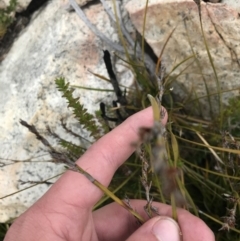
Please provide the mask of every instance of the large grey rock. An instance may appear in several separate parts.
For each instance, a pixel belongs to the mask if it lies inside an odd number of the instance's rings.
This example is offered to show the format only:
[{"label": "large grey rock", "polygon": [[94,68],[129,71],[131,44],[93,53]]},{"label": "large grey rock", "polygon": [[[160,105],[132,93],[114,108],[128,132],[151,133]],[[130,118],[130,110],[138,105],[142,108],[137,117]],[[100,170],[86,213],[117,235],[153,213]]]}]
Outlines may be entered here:
[{"label": "large grey rock", "polygon": [[[102,57],[102,50],[107,47],[85,25],[74,12],[68,12],[63,7],[64,1],[50,1],[46,7],[32,19],[30,23],[15,42],[10,51],[0,65],[0,155],[1,159],[0,174],[0,198],[32,185],[26,181],[36,182],[41,181],[63,172],[63,165],[57,165],[46,161],[50,159],[46,152],[46,148],[25,128],[19,124],[19,119],[25,120],[29,123],[34,125],[43,133],[47,124],[54,131],[62,137],[77,143],[72,137],[65,133],[60,123],[61,117],[66,118],[68,127],[77,133],[82,134],[88,139],[88,136],[75,121],[72,114],[67,108],[67,104],[56,88],[54,80],[59,76],[63,76],[73,85],[97,88],[112,89],[110,84],[92,75],[88,69],[101,75],[108,77]],[[4,222],[18,216],[48,190],[50,184],[42,184],[0,200],[0,222]],[[96,4],[85,9],[85,13],[101,32],[114,41],[118,41],[117,34],[111,24],[107,15],[100,4]],[[81,97],[81,103],[92,113],[98,110],[100,101],[108,101],[114,97],[113,92],[98,92],[82,90],[76,90],[75,95]],[[116,67],[123,85],[129,85],[133,78],[131,72],[118,63]],[[19,162],[21,160],[28,160],[31,162]],[[52,139],[52,145],[57,146]],[[16,163],[9,160],[19,160]]]},{"label": "large grey rock", "polygon": [[[205,83],[208,87],[209,93],[214,95],[211,98],[213,113],[217,113],[219,109],[218,98],[213,94],[219,91],[223,91],[235,89],[235,91],[224,92],[220,101],[225,104],[227,103],[229,98],[239,94],[238,90],[240,75],[240,22],[238,10],[234,9],[230,6],[220,3],[215,4],[202,2],[201,7],[202,18],[204,33],[214,64],[218,78],[219,88],[217,82],[204,42],[199,22],[198,8],[193,0],[149,0],[145,30],[145,38],[152,48],[158,57],[169,35],[176,28],[174,32],[166,46],[162,59],[168,74],[172,71],[173,67],[194,54],[196,58],[192,58],[181,65],[172,73],[172,80],[178,75],[177,81],[173,81],[171,85],[174,87],[174,92],[182,101],[186,99],[188,94],[192,94],[192,98],[202,97],[200,101],[204,107],[202,110],[203,116],[210,117],[210,106],[205,94],[207,93]],[[146,0],[132,1],[127,4],[126,8],[130,15],[131,20],[137,30],[141,33],[143,28],[143,19],[145,4]],[[197,102],[190,102],[194,108],[198,107]],[[234,6],[235,1],[229,1]]]}]

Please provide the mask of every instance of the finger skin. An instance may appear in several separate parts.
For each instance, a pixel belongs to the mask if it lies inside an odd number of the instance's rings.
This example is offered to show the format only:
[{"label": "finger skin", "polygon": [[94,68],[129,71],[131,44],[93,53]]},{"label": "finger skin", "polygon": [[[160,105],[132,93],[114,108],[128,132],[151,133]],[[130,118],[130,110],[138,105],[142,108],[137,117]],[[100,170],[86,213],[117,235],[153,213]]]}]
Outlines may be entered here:
[{"label": "finger skin", "polygon": [[[119,241],[126,240],[134,231],[140,227],[140,225],[137,221],[128,211],[121,207],[116,203],[112,203],[98,210],[93,213],[94,222],[96,231],[100,241],[112,241],[110,240]],[[213,233],[202,220],[187,211],[182,209],[178,209],[178,221],[181,231],[183,235],[183,241],[204,241],[202,240],[214,241],[215,239]],[[142,216],[146,219],[147,221],[148,217],[143,207],[146,205],[146,201],[142,200],[131,200],[130,202],[132,207]],[[160,216],[172,216],[172,211],[171,206],[164,204],[153,202],[153,206],[157,207],[160,214]]]},{"label": "finger skin", "polygon": [[[129,237],[125,240],[128,241],[158,241],[156,237],[155,237],[151,231],[152,230],[157,218],[156,217],[152,219],[151,219],[145,223]],[[178,241],[176,240],[170,240],[173,241]]]},{"label": "finger skin", "polygon": [[[9,241],[20,239],[27,232],[30,241],[31,234],[34,240],[53,240],[52,232],[62,240],[67,236],[66,240],[96,240],[96,234],[92,233],[85,234],[85,227],[86,223],[92,224],[91,216],[92,208],[102,195],[102,192],[95,186],[84,176],[78,173],[71,171],[67,171],[49,190],[45,195],[41,198],[14,223],[10,229],[10,233],[5,240]],[[134,149],[132,143],[138,141],[138,131],[140,127],[151,127],[153,124],[153,115],[152,108],[150,107],[130,117],[123,123],[102,138],[90,147],[88,151],[77,161],[77,164],[105,186],[109,185],[113,175],[118,167],[133,153]],[[12,229],[16,234],[11,234]],[[167,114],[164,120],[166,123]]]},{"label": "finger skin", "polygon": [[[140,127],[151,127],[153,124],[153,115],[152,108],[148,108],[130,117],[126,121],[96,142],[89,149],[77,162],[79,166],[93,176],[97,180],[106,186],[108,186],[115,172],[119,166],[123,164],[126,159],[135,151],[135,147],[131,144],[138,141],[138,131]],[[70,171],[68,171],[57,181],[46,195],[44,199],[49,198],[54,201],[54,207],[59,204],[62,205],[62,202],[71,202],[74,206],[78,206],[82,209],[83,208],[91,209],[102,196],[102,192],[81,174]],[[166,123],[167,114],[164,120]]]},{"label": "finger skin", "polygon": [[126,241],[171,241],[180,241],[180,230],[178,224],[172,219],[168,217],[160,216],[156,217],[154,217],[146,222],[137,230],[129,237],[128,237]]}]

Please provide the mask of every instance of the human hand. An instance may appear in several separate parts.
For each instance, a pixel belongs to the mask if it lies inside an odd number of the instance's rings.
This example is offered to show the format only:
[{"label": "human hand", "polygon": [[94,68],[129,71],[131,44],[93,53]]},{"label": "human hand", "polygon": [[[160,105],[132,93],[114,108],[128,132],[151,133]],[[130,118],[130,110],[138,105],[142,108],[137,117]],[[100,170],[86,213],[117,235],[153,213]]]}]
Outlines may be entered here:
[{"label": "human hand", "polygon": [[[149,240],[150,241],[180,241],[178,226],[175,221],[169,217],[171,216],[171,207],[167,205],[158,203],[153,203],[158,209],[161,216],[150,219],[140,227],[134,217],[126,210],[114,202],[92,213],[92,208],[102,196],[101,190],[91,183],[85,176],[73,171],[67,171],[49,190],[48,192],[14,222],[5,237],[4,241],[78,241],[95,241],[99,240],[104,241],[120,241],[124,240],[133,241]],[[133,153],[134,149],[132,143],[137,142],[138,138],[138,131],[140,127],[151,127],[153,124],[153,117],[152,108],[148,108],[130,117],[126,121],[96,142],[89,149],[77,162],[77,164],[105,186],[108,186],[117,168]],[[214,237],[213,234],[203,221],[184,210],[178,209],[178,221],[183,237],[183,241],[200,241],[204,240],[213,241]],[[131,200],[131,204],[135,210],[147,220],[148,219],[143,207],[147,202],[143,200]],[[167,115],[163,121],[166,124]]]}]

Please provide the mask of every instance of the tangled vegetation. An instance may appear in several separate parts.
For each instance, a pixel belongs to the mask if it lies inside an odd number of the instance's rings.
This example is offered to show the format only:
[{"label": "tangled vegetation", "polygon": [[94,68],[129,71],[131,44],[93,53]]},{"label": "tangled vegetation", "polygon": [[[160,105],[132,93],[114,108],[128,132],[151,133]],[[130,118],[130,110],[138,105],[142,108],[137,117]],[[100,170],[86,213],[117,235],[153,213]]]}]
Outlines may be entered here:
[{"label": "tangled vegetation", "polygon": [[[64,77],[59,77],[56,81],[57,88],[63,95],[77,120],[96,140],[112,129],[112,124],[117,125],[136,112],[150,105],[154,107],[155,123],[153,129],[140,129],[140,137],[143,143],[139,145],[136,154],[132,155],[116,173],[108,189],[103,189],[105,196],[96,204],[95,208],[99,208],[111,201],[110,197],[121,205],[127,205],[130,199],[146,199],[145,209],[149,216],[157,215],[157,210],[151,205],[152,200],[170,204],[173,208],[173,217],[177,218],[176,206],[179,206],[188,210],[203,219],[216,235],[216,240],[239,240],[240,236],[239,222],[240,214],[239,206],[240,202],[239,191],[240,170],[239,166],[240,156],[240,144],[239,140],[240,130],[239,122],[240,116],[240,98],[235,97],[229,100],[228,106],[219,107],[219,112],[207,120],[190,108],[187,102],[183,105],[175,99],[169,85],[172,76],[165,73],[164,66],[161,62],[161,55],[156,63],[150,58],[144,50],[144,43],[134,42],[135,53],[128,52],[126,41],[129,37],[122,28],[117,17],[115,20],[122,43],[121,47],[115,46],[116,50],[125,53],[125,62],[133,72],[135,77],[134,90],[128,89],[127,94],[118,86],[118,81],[112,67],[111,56],[105,50],[104,57],[105,65],[116,96],[112,107],[105,103],[100,104],[99,111],[96,116],[89,114],[81,104],[78,98],[73,97],[73,89]],[[85,151],[82,146],[78,146],[55,135],[61,145],[66,151],[56,156],[57,151],[46,145],[50,153],[55,159],[61,155],[61,162],[67,159],[66,165],[73,161]],[[159,123],[164,113],[158,114],[162,104],[167,109],[169,117],[168,123],[165,128]],[[37,130],[33,131],[26,123],[24,125],[37,136]],[[213,72],[217,75],[214,64],[211,60]],[[205,41],[206,49],[210,58],[212,58]],[[219,90],[217,94],[221,103],[221,94]],[[115,3],[115,15],[118,5]],[[203,28],[201,20],[200,22],[203,35]],[[49,135],[54,135],[49,129]],[[140,221],[140,217],[133,213]],[[206,94],[205,98],[211,101]],[[125,199],[124,203],[119,199]],[[151,69],[153,63],[155,67]],[[84,174],[83,170],[79,171]]]}]

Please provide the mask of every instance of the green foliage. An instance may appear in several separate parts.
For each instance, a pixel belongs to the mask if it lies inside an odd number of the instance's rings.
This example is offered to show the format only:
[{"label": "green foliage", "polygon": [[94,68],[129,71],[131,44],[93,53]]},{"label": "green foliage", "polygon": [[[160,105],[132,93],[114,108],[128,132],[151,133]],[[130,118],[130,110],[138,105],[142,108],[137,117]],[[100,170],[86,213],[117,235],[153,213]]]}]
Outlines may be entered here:
[{"label": "green foliage", "polygon": [[5,236],[6,231],[7,233],[8,227],[9,225],[4,223],[0,223],[0,240],[3,240]]},{"label": "green foliage", "polygon": [[[6,29],[12,22],[14,18],[11,15],[11,13],[15,11],[17,4],[17,0],[10,0],[9,6],[8,6],[4,9],[0,9],[0,29]],[[1,37],[1,33],[0,35]]]},{"label": "green foliage", "polygon": [[78,159],[85,151],[86,149],[78,145],[76,145],[63,139],[59,138],[59,144],[63,147],[68,151],[68,155],[74,160]]},{"label": "green foliage", "polygon": [[73,95],[74,89],[70,87],[69,88],[69,83],[65,83],[65,79],[62,77],[59,78],[55,80],[58,89],[63,93],[63,97],[68,101],[68,107],[72,108],[74,114],[79,123],[87,130],[89,131],[90,135],[96,139],[98,139],[99,138],[101,134],[101,130],[97,125],[95,117],[91,114],[87,112],[87,108],[86,110],[81,103],[80,105],[79,98],[74,98]]}]

